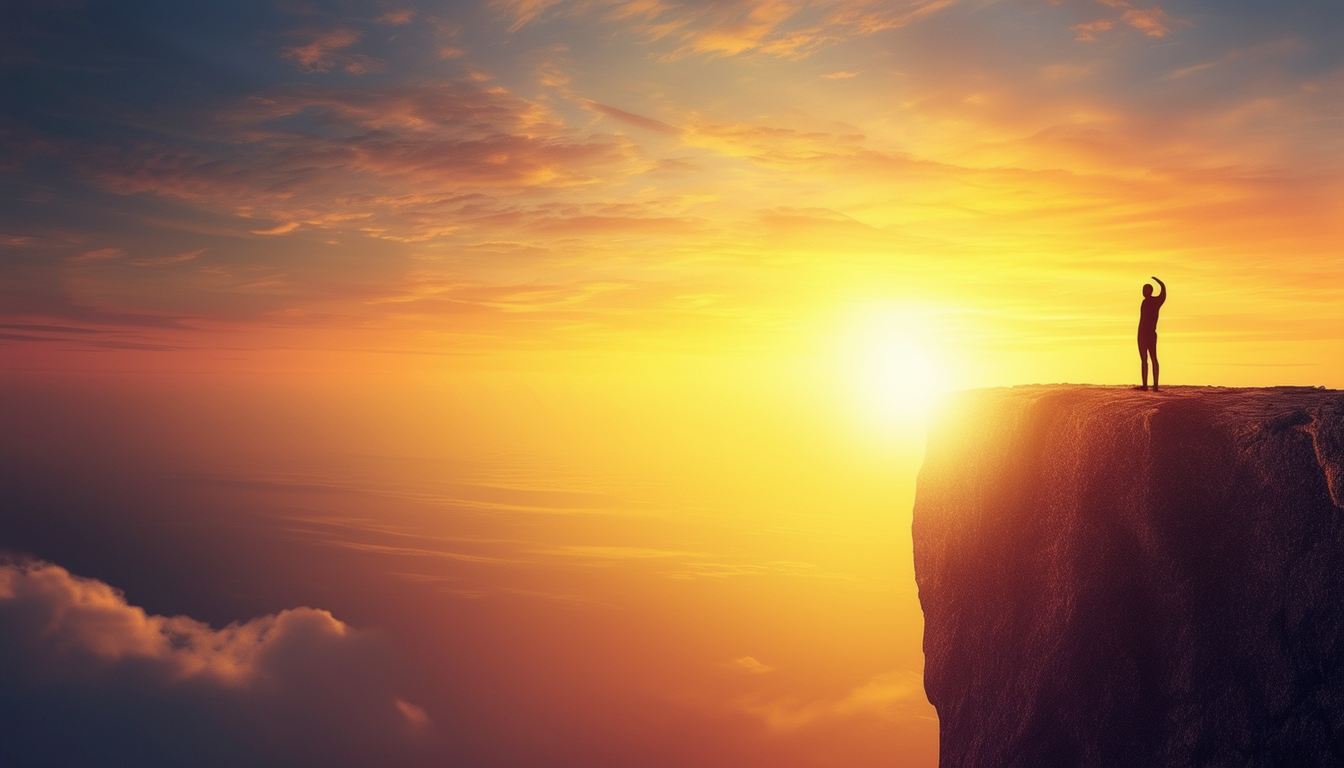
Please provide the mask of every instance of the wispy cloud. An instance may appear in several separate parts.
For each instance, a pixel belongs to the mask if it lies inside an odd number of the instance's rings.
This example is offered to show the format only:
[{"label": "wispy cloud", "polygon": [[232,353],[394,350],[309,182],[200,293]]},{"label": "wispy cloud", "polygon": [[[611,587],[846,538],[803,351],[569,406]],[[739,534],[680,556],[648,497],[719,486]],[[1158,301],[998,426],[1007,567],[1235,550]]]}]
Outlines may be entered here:
[{"label": "wispy cloud", "polygon": [[179,264],[194,260],[207,250],[203,248],[193,250],[165,256],[150,258],[141,258],[129,260],[128,263],[137,266],[154,266],[174,264]]},{"label": "wispy cloud", "polygon": [[[504,198],[542,196],[545,190],[587,186],[639,169],[630,167],[631,149],[615,137],[577,137],[560,126],[545,108],[495,86],[484,87],[468,80],[363,89],[337,88],[288,88],[243,100],[218,117],[224,132],[195,145],[147,144],[131,149],[73,146],[67,158],[108,189],[123,195],[146,193],[192,201],[211,210],[240,216],[252,223],[245,231],[262,236],[290,235],[302,229],[353,231],[369,237],[418,242],[458,231],[467,221],[486,223],[489,209],[508,209]],[[295,116],[319,123],[325,135],[295,134],[276,125]],[[664,131],[658,122],[645,119],[644,126]],[[102,258],[115,257],[111,250],[101,250]]]},{"label": "wispy cloud", "polygon": [[[1150,37],[1164,37],[1171,34],[1171,25],[1176,22],[1159,6],[1137,7],[1124,0],[1095,0],[1100,4],[1120,11],[1120,21]],[[1070,29],[1076,33],[1075,40],[1088,42],[1097,40],[1100,34],[1115,28],[1116,20],[1103,18],[1090,22],[1073,25]]]},{"label": "wispy cloud", "polygon": [[1114,20],[1106,19],[1100,19],[1095,21],[1082,23],[1073,25],[1070,29],[1075,32],[1075,39],[1079,41],[1088,42],[1097,40],[1099,33],[1107,31],[1113,28],[1115,24]]},{"label": "wispy cloud", "polygon": [[307,38],[305,43],[280,48],[280,56],[293,62],[299,70],[306,73],[327,72],[337,69],[350,74],[358,75],[382,70],[386,65],[384,61],[367,55],[344,51],[359,41],[362,35],[356,30],[344,28],[330,30],[295,32],[294,36]]},{"label": "wispy cloud", "polygon": [[728,666],[735,669],[755,675],[764,674],[774,671],[774,667],[763,663],[751,656],[744,656],[728,662]]},{"label": "wispy cloud", "polygon": [[1162,8],[1155,6],[1143,8],[1134,6],[1125,0],[1096,0],[1101,4],[1120,10],[1122,14],[1122,19],[1125,23],[1151,37],[1163,37],[1170,33],[1168,15]]},{"label": "wispy cloud", "polygon": [[792,731],[829,720],[862,717],[896,720],[924,710],[922,676],[916,671],[894,671],[879,675],[852,690],[842,698],[818,701],[803,701],[791,698],[747,700],[742,707],[749,713],[760,718],[772,729],[778,731]]},{"label": "wispy cloud", "polygon": [[113,247],[106,247],[82,252],[73,257],[77,261],[97,261],[113,259],[117,259],[126,254],[122,248]]},{"label": "wispy cloud", "polygon": [[786,0],[735,0],[719,3],[679,3],[660,0],[602,0],[596,3],[577,3],[558,10],[566,0],[496,0],[491,4],[512,19],[512,32],[540,18],[547,11],[582,15],[597,11],[602,18],[665,48],[661,56],[666,61],[692,56],[729,57],[755,52],[786,59],[804,59],[828,44],[908,26],[954,4],[958,0],[909,0],[893,3],[870,0],[815,0],[811,2],[793,2]]},{"label": "wispy cloud", "polygon": [[593,110],[625,123],[651,131],[671,135],[678,135],[681,131],[670,124],[589,100],[585,102],[588,107]]},{"label": "wispy cloud", "polygon": [[862,35],[870,35],[878,32],[906,27],[955,4],[959,0],[917,0],[913,2],[898,3],[876,2],[846,2],[837,4],[837,9],[831,17],[831,24],[842,29],[851,29]]},{"label": "wispy cloud", "polygon": [[411,8],[398,8],[384,13],[375,19],[376,23],[397,26],[409,24],[414,20],[416,11]]},{"label": "wispy cloud", "polygon": [[512,19],[510,31],[515,32],[536,19],[548,9],[559,4],[565,0],[491,0],[490,6],[500,11]]}]

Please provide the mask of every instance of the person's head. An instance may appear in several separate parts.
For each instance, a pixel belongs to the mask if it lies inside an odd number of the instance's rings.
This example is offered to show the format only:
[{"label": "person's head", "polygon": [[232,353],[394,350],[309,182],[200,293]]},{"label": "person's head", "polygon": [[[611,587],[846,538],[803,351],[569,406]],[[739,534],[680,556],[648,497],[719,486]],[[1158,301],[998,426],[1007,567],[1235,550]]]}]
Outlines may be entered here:
[{"label": "person's head", "polygon": [[1151,298],[1153,294],[1153,286],[1150,284],[1144,284],[1142,291],[1145,298]]}]

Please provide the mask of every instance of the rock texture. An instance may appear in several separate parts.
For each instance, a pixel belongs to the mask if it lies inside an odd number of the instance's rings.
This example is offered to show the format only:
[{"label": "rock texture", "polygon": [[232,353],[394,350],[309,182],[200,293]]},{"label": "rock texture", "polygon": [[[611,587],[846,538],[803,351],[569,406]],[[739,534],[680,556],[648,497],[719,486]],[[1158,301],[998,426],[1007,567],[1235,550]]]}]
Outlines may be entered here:
[{"label": "rock texture", "polygon": [[914,509],[915,566],[925,618],[926,690],[940,717],[941,766],[966,768],[1084,766],[1344,766],[1344,392],[1304,388],[1236,389],[1174,387],[1159,394],[1114,387],[1040,386],[963,392],[950,398],[931,430]]}]

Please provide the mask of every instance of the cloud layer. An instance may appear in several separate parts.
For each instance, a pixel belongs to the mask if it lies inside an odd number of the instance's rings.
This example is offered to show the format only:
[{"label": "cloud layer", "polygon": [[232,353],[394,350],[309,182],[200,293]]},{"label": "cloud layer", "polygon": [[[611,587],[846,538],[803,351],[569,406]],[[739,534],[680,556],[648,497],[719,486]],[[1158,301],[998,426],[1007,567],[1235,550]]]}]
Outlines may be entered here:
[{"label": "cloud layer", "polygon": [[298,608],[216,629],[190,618],[150,615],[105,583],[75,576],[51,562],[23,561],[0,564],[0,709],[3,713],[0,763],[11,765],[384,765],[412,764],[433,737],[433,724],[425,711],[393,693],[385,651],[372,636],[349,627],[323,610]]}]

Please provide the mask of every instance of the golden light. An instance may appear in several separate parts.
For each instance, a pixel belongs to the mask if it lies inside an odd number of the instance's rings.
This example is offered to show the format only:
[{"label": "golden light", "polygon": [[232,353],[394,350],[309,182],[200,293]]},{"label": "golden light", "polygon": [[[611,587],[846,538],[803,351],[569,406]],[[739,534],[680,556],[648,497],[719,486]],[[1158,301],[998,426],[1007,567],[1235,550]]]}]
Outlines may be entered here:
[{"label": "golden light", "polygon": [[922,421],[943,387],[940,368],[927,348],[919,342],[903,339],[876,347],[872,352],[861,379],[865,397],[875,417],[883,423],[905,423]]},{"label": "golden light", "polygon": [[931,320],[929,312],[911,308],[896,308],[867,313],[856,323],[845,344],[846,363],[843,367],[861,419],[881,431],[921,429],[937,398],[949,388],[948,363],[936,350],[937,337],[930,335]]}]

